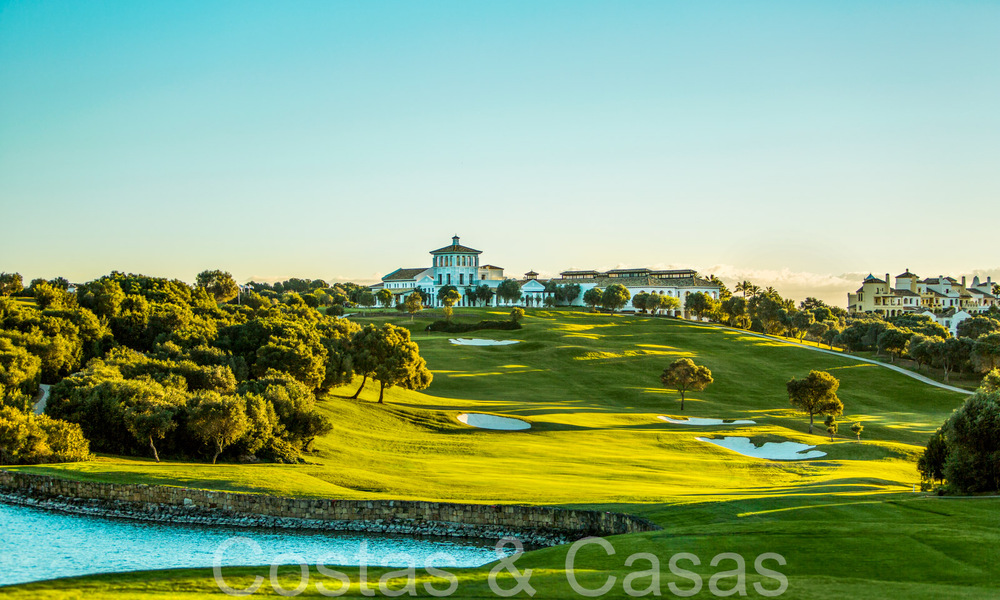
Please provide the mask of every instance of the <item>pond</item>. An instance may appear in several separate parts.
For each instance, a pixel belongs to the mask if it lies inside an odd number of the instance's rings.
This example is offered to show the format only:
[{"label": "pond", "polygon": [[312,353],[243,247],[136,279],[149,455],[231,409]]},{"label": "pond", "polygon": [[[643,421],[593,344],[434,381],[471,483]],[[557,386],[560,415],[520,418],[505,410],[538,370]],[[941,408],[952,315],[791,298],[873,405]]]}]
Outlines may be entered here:
[{"label": "pond", "polygon": [[354,567],[363,561],[370,566],[406,566],[409,558],[420,568],[431,555],[442,552],[446,557],[434,557],[433,564],[440,567],[474,567],[496,560],[493,545],[486,541],[420,538],[369,534],[177,525],[76,515],[0,503],[0,585],[5,585],[88,574],[187,567],[211,567],[217,550],[223,542],[234,537],[246,538],[258,543],[261,553],[246,543],[233,544],[224,552],[223,565],[266,565],[281,554],[294,553],[313,566],[323,557],[337,552],[339,559],[328,563]]}]

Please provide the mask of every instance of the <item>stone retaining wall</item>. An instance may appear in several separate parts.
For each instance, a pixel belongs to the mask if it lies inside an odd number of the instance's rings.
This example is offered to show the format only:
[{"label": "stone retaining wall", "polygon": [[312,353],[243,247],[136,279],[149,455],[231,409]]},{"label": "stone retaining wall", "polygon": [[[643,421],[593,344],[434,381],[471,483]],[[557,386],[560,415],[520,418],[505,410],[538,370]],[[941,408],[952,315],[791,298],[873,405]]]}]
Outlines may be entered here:
[{"label": "stone retaining wall", "polygon": [[438,502],[383,500],[353,500],[318,498],[297,498],[141,484],[122,484],[77,481],[0,469],[0,500],[78,513],[145,520],[237,526],[303,528],[339,531],[365,531],[414,535],[437,535],[496,539],[510,535],[534,545],[553,545],[589,536],[605,536],[661,529],[648,520],[620,513],[535,506],[462,504]]}]

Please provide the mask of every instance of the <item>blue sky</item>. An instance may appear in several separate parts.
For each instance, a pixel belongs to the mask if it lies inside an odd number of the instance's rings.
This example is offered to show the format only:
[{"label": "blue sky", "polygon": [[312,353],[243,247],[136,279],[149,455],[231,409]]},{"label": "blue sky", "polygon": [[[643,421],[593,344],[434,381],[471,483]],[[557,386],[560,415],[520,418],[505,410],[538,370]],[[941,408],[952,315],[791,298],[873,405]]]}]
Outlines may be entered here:
[{"label": "blue sky", "polygon": [[245,2],[0,2],[0,270],[83,281],[115,269],[190,279],[203,268],[227,268],[240,280],[300,276],[370,280],[399,266],[420,266],[455,233],[511,273],[625,265],[690,266],[731,279],[750,276],[798,297],[813,292],[841,302],[856,273],[912,270],[924,276],[1000,269],[995,230],[1000,218],[1000,68],[1000,4],[993,2]]}]

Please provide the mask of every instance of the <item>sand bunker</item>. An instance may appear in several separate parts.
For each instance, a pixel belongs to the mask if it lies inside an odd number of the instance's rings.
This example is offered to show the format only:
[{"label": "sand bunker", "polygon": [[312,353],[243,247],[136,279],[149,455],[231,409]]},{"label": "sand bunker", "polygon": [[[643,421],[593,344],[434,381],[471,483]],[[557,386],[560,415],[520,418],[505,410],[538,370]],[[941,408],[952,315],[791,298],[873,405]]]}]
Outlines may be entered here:
[{"label": "sand bunker", "polygon": [[517,340],[499,340],[477,339],[472,339],[458,338],[448,340],[454,345],[477,346],[509,345],[519,343]]},{"label": "sand bunker", "polygon": [[473,427],[485,429],[498,430],[508,430],[506,431],[530,429],[531,425],[524,421],[519,419],[479,413],[464,413],[457,416],[458,421]]},{"label": "sand bunker", "polygon": [[768,442],[759,447],[755,446],[747,437],[727,437],[720,439],[703,438],[699,437],[696,440],[713,444],[733,451],[746,456],[774,460],[801,460],[821,457],[826,455],[826,452],[816,451],[804,452],[816,447],[800,443],[792,442]]},{"label": "sand bunker", "polygon": [[709,418],[704,418],[692,417],[684,419],[675,419],[664,416],[658,416],[657,418],[666,422],[674,424],[679,424],[697,426],[739,425],[744,425],[755,424],[754,420],[738,419],[734,420],[732,419],[728,420]]}]

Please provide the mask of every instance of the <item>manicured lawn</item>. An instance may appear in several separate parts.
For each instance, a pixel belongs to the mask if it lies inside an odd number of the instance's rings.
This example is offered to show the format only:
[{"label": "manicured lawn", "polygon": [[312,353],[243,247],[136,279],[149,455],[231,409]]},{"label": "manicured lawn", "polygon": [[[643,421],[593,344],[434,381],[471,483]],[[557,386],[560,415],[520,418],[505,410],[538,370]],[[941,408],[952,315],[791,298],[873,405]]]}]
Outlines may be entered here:
[{"label": "manicured lawn", "polygon": [[[478,331],[458,336],[423,332],[428,321],[401,315],[389,319],[411,329],[436,379],[423,393],[389,389],[385,406],[376,404],[377,387],[371,386],[359,400],[349,400],[354,388],[337,389],[319,403],[335,424],[332,433],[316,442],[316,451],[301,465],[212,465],[104,457],[91,462],[22,469],[84,479],[153,483],[295,495],[528,503],[584,506],[644,514],[665,527],[665,532],[619,537],[615,558],[588,552],[597,578],[618,569],[629,552],[644,550],[660,555],[664,568],[672,552],[690,550],[707,563],[718,551],[742,552],[751,564],[759,552],[779,552],[788,559],[789,591],[784,597],[981,597],[996,571],[985,557],[1000,543],[998,500],[944,500],[911,493],[919,480],[914,462],[926,439],[964,399],[964,395],[929,386],[887,369],[770,340],[669,319],[600,315],[568,310],[529,310],[522,331]],[[215,589],[204,571],[181,571],[142,576],[116,576],[22,587],[18,593],[58,596],[70,589],[91,589],[98,595],[159,593],[192,598]],[[803,377],[812,369],[828,370],[841,380],[840,395],[846,407],[838,438],[807,434],[807,418],[790,408],[784,386],[791,376]],[[694,438],[746,435],[759,442],[791,440],[815,445],[828,456],[810,461],[777,462],[744,457]],[[675,391],[662,389],[658,375],[670,361],[683,355],[711,368],[716,382],[704,392],[689,395],[683,414]],[[567,588],[561,570],[566,548],[551,548],[526,555],[545,598]],[[533,428],[518,433],[471,429],[454,418],[469,410],[527,419]],[[754,419],[757,425],[707,428],[663,423],[656,415]],[[482,569],[464,574],[461,597],[491,597]],[[522,340],[511,346],[473,347],[451,345],[449,337]],[[458,309],[457,319],[508,318],[503,309]],[[865,424],[861,442],[854,440],[847,426],[855,419]]]}]

